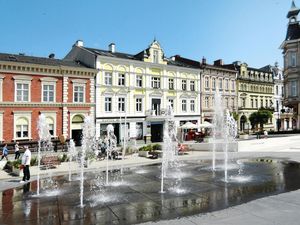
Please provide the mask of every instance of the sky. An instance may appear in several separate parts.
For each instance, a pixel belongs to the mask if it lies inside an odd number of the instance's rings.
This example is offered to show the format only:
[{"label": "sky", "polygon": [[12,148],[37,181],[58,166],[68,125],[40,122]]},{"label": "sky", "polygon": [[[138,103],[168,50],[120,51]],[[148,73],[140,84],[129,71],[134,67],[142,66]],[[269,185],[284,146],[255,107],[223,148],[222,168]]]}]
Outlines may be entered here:
[{"label": "sky", "polygon": [[[93,48],[106,49],[111,42],[116,43],[116,51],[135,54],[147,48],[155,38],[160,42],[166,56],[170,57],[177,54],[183,57],[199,60],[205,57],[208,63],[213,63],[214,60],[223,59],[226,64],[236,61],[246,62],[249,66],[259,68],[269,64],[273,65],[276,61],[283,65],[282,53],[279,47],[285,38],[288,20],[286,16],[293,0],[47,0],[0,0],[0,52],[14,54],[23,53],[34,56],[47,57],[51,53],[55,53],[55,58],[62,58],[69,52],[76,40],[83,40],[84,46]],[[300,0],[295,0],[296,5],[300,7]]]}]

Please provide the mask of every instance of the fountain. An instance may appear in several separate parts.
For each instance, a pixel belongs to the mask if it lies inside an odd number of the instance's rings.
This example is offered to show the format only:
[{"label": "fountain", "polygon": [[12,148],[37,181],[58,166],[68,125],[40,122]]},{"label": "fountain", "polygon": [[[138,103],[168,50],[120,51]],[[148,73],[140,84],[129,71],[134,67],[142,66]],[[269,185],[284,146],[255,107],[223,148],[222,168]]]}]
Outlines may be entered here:
[{"label": "fountain", "polygon": [[83,204],[84,184],[84,169],[85,165],[88,166],[88,159],[94,156],[95,156],[96,147],[95,144],[96,144],[95,137],[95,131],[94,122],[91,117],[90,118],[89,116],[85,118],[83,128],[82,144],[81,148],[80,157],[80,169],[81,167],[80,176],[80,205],[81,209],[84,205]]},{"label": "fountain", "polygon": [[108,176],[109,176],[108,171],[108,161],[110,156],[112,160],[112,153],[116,148],[117,141],[116,137],[114,133],[114,128],[112,124],[109,124],[106,129],[107,131],[107,136],[104,141],[105,141],[107,147],[106,152],[107,156],[106,163],[106,185],[110,184],[109,183]]},{"label": "fountain", "polygon": [[[176,156],[178,147],[177,134],[177,130],[176,125],[174,119],[173,110],[170,104],[167,107],[167,109],[164,126],[164,139],[162,156],[161,173],[161,193],[164,193],[164,179],[167,175],[167,171],[170,167],[178,169],[180,168],[176,166]],[[180,182],[176,181],[176,185]]]},{"label": "fountain", "polygon": [[215,111],[213,121],[213,136],[212,159],[212,170],[216,172],[216,153],[217,147],[221,146],[222,150],[224,153],[224,179],[227,184],[228,180],[228,148],[230,143],[233,143],[235,138],[237,134],[237,126],[236,122],[225,107],[221,99],[222,99],[221,95],[218,90],[215,93],[214,99],[214,103]]},{"label": "fountain", "polygon": [[37,181],[37,196],[41,195],[40,194],[40,173],[41,155],[41,150],[46,151],[52,149],[51,135],[49,131],[49,126],[46,121],[46,118],[44,114],[40,114],[39,117],[37,125],[38,127],[38,133],[39,137],[38,144],[38,153],[37,160],[38,164]]},{"label": "fountain", "polygon": [[72,174],[71,163],[73,160],[77,155],[76,147],[75,146],[75,141],[74,143],[73,139],[71,139],[68,146],[68,157],[69,161],[68,159],[69,175],[69,181],[73,180],[71,178]]}]

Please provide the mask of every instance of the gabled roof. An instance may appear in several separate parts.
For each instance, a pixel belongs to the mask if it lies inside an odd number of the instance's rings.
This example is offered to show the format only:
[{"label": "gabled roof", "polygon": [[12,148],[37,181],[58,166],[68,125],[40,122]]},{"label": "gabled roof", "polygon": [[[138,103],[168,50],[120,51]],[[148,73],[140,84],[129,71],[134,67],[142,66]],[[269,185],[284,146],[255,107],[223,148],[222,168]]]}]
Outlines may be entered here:
[{"label": "gabled roof", "polygon": [[0,61],[13,62],[25,63],[42,65],[49,66],[64,66],[82,68],[88,68],[79,62],[77,62],[70,60],[65,60],[50,58],[38,57],[32,56],[20,55],[14,54],[0,53]]}]

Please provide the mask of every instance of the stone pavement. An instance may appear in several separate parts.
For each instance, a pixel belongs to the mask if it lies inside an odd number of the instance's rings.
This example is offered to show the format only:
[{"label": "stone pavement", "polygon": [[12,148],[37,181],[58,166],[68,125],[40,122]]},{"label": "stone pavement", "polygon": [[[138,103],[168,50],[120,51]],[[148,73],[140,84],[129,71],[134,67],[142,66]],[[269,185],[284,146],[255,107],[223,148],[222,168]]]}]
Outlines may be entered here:
[{"label": "stone pavement", "polygon": [[[145,224],[234,224],[289,224],[287,225],[299,224],[299,217],[298,213],[300,208],[300,190],[268,197],[252,201],[247,203],[222,210],[195,216],[180,218],[175,220],[151,222]],[[251,140],[239,142],[239,152],[229,154],[229,158],[271,158],[288,159],[300,162],[300,135],[283,137],[267,139]],[[120,166],[127,167],[157,163],[161,162],[161,159],[152,160],[135,156],[127,156],[125,160],[109,161],[110,168],[120,168]],[[0,171],[0,191],[3,190],[20,186],[19,182],[20,178],[9,176],[5,171]],[[198,152],[194,151],[186,155],[180,157],[181,160],[199,159],[211,159],[211,152]],[[55,169],[51,169],[51,173],[57,175],[67,173],[69,168],[68,163],[63,163]],[[95,161],[90,164],[86,170],[104,169],[106,165],[106,161]],[[37,167],[31,167],[32,179],[35,179],[37,172]],[[42,176],[49,176],[49,171],[41,171]],[[224,153],[217,153],[217,158],[222,159]],[[73,162],[71,168],[78,167]]]}]

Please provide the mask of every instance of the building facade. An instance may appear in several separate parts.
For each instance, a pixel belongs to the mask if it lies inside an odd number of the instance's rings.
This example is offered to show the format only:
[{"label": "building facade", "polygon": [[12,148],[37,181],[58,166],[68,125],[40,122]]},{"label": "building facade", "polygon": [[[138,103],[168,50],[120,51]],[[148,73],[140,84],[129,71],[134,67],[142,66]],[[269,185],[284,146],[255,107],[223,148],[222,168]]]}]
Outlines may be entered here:
[{"label": "building facade", "polygon": [[284,63],[284,105],[288,107],[293,109],[293,113],[292,128],[295,129],[300,129],[300,68],[300,52],[299,48],[300,44],[300,25],[297,17],[300,11],[296,6],[293,0],[292,5],[290,10],[287,15],[288,20],[289,19],[287,32],[286,37],[280,47],[283,51]]},{"label": "building facade", "polygon": [[187,65],[165,57],[163,50],[158,42],[155,39],[148,48],[135,55],[117,52],[114,44],[110,44],[108,50],[95,49],[84,47],[82,41],[77,41],[65,59],[76,60],[97,69],[98,73],[96,79],[96,131],[97,137],[103,137],[106,133],[106,128],[108,124],[113,124],[118,141],[121,142],[124,138],[140,141],[150,141],[155,142],[162,141],[163,129],[167,107],[170,103],[174,111],[175,123],[179,126],[189,121],[196,123],[200,123],[200,72],[199,68]]},{"label": "building facade", "polygon": [[0,142],[8,142],[38,140],[37,123],[39,114],[45,114],[52,138],[56,138],[63,136],[66,138],[73,138],[76,142],[80,143],[83,120],[88,115],[94,116],[94,82],[95,70],[87,68],[73,61],[66,61],[54,59],[54,55],[50,55],[50,58],[45,58],[20,55],[4,54],[0,53]]},{"label": "building facade", "polygon": [[[264,70],[249,67],[246,63],[235,62],[231,64],[225,65],[225,67],[233,69],[237,71],[237,83],[236,87],[238,95],[238,127],[240,132],[248,132],[252,128],[250,124],[249,117],[251,114],[261,108],[270,109],[272,112],[274,105],[274,81],[272,72],[268,72]],[[270,130],[274,130],[274,117],[264,126],[265,129]]]},{"label": "building facade", "polygon": [[215,96],[216,90],[220,93],[222,100],[221,100],[224,104],[224,108],[229,110],[231,112],[237,112],[237,103],[236,80],[236,76],[237,72],[233,69],[228,69],[223,67],[223,60],[216,60],[213,65],[207,64],[205,59],[203,58],[201,63],[190,59],[183,58],[177,55],[175,57],[176,61],[188,64],[194,66],[198,67],[201,71],[201,100],[200,98],[202,124],[205,121],[212,123],[215,111],[214,108]]},{"label": "building facade", "polygon": [[262,68],[260,69],[264,70],[268,72],[272,72],[274,81],[274,111],[273,116],[274,118],[273,123],[275,130],[280,131],[292,130],[294,125],[293,124],[293,109],[284,106],[283,102],[284,98],[284,91],[283,72],[281,68],[279,67],[277,61],[274,66],[269,65]]}]

